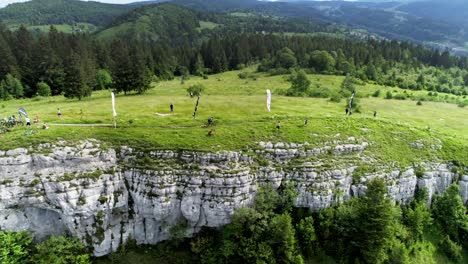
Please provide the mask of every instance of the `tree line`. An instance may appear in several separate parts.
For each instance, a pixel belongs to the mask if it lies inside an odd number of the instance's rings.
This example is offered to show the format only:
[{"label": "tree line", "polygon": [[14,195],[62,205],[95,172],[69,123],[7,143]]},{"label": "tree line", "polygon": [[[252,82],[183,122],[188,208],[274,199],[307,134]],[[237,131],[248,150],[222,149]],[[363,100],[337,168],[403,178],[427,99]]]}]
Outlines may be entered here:
[{"label": "tree line", "polygon": [[[268,184],[260,187],[251,207],[237,209],[231,219],[231,223],[217,229],[211,228],[204,228],[192,238],[186,238],[188,225],[187,221],[183,219],[173,225],[170,230],[171,240],[153,248],[140,250],[146,254],[158,255],[158,259],[165,259],[175,263],[303,263],[311,261],[335,261],[339,263],[410,263],[411,259],[422,255],[427,259],[437,253],[439,260],[461,263],[464,259],[463,250],[468,248],[468,220],[467,209],[461,200],[459,185],[453,184],[442,194],[433,196],[431,207],[428,203],[427,189],[418,190],[413,201],[404,205],[395,205],[387,194],[387,188],[383,179],[375,179],[370,181],[363,196],[339,203],[331,207],[313,212],[305,208],[297,208],[293,206],[298,193],[293,182],[284,182],[276,191]],[[34,244],[30,235],[24,232],[0,232],[0,263],[91,263],[89,252],[83,244],[76,239],[54,236],[38,244]],[[125,263],[128,250],[138,246],[129,244],[122,246],[118,251],[103,259],[104,263]]]},{"label": "tree line", "polygon": [[[288,73],[295,68],[304,68],[320,73],[351,75],[366,81],[372,81],[392,86],[397,85],[403,88],[449,92],[460,95],[468,95],[468,71],[468,58],[451,56],[448,51],[441,52],[405,42],[373,40],[356,41],[324,36],[289,36],[259,33],[229,34],[216,34],[208,38],[199,45],[188,42],[178,43],[128,39],[101,40],[91,34],[67,34],[58,32],[53,26],[48,33],[34,35],[24,27],[20,27],[18,31],[12,32],[0,26],[0,99],[5,100],[17,98],[63,94],[67,97],[80,99],[91,95],[93,90],[111,88],[118,92],[127,93],[133,91],[141,93],[148,89],[152,81],[171,79],[175,77],[193,74],[201,76],[242,68],[248,65],[259,63],[259,70],[277,74]],[[417,76],[415,83],[410,83],[406,75]]]},{"label": "tree line", "polygon": [[[313,212],[306,208],[295,208],[293,204],[298,194],[293,183],[285,182],[275,191],[268,183],[260,188],[251,207],[237,209],[233,215],[230,223],[220,228],[204,228],[192,238],[185,238],[188,224],[182,220],[171,228],[172,241],[164,242],[153,248],[144,248],[145,252],[173,263],[363,263],[409,263],[413,258],[436,259],[443,262],[462,263],[465,259],[462,251],[468,248],[468,220],[467,209],[463,203],[458,185],[453,184],[442,194],[433,196],[431,205],[428,205],[427,189],[418,190],[414,200],[404,205],[395,204],[387,195],[387,188],[382,178],[369,181],[365,195]],[[116,263],[125,263],[129,248],[124,247],[104,259],[111,259]]]}]

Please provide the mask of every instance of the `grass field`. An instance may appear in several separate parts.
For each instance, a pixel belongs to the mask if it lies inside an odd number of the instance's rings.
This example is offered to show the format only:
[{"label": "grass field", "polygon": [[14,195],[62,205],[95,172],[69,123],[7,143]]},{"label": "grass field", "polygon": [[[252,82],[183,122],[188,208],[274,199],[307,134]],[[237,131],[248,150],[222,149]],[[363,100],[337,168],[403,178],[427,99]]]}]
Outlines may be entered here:
[{"label": "grass field", "polygon": [[[107,142],[111,145],[128,145],[140,148],[191,149],[206,151],[226,150],[247,150],[260,141],[308,142],[320,146],[332,136],[338,139],[345,139],[352,136],[376,143],[368,150],[371,155],[383,161],[398,161],[405,164],[420,160],[453,160],[466,163],[468,159],[468,109],[445,103],[424,102],[422,106],[417,106],[415,101],[400,101],[369,97],[376,89],[380,89],[383,97],[386,90],[403,92],[396,88],[367,85],[356,88],[363,109],[361,114],[345,116],[344,111],[346,102],[335,103],[325,98],[303,98],[276,96],[276,91],[289,88],[290,84],[285,76],[268,76],[259,74],[256,79],[242,79],[238,78],[239,70],[211,76],[207,79],[192,77],[183,83],[178,79],[154,84],[152,89],[142,95],[118,95],[116,99],[118,128],[102,127],[84,127],[54,126],[54,124],[112,124],[110,91],[95,92],[92,97],[81,101],[66,99],[62,97],[38,98],[0,102],[0,118],[17,113],[18,107],[25,107],[31,116],[39,115],[41,124],[45,121],[51,128],[43,131],[39,126],[33,126],[34,134],[25,136],[26,127],[17,127],[5,135],[0,135],[0,149],[32,146],[44,142],[52,142],[62,139],[72,141],[88,138],[94,138]],[[313,86],[335,90],[339,89],[343,76],[309,75]],[[201,97],[196,119],[192,117],[196,99],[188,96],[186,90],[192,84],[203,84],[206,88]],[[409,144],[418,140],[433,144],[441,139],[445,148],[441,152],[428,149],[412,149]],[[207,137],[208,129],[202,127],[210,116],[214,116],[216,136]],[[265,92],[267,88],[273,91],[272,108],[270,114],[266,109],[266,97]],[[61,109],[64,116],[60,119],[56,116],[57,108]],[[173,102],[176,111],[172,115],[168,107]],[[275,128],[277,121],[281,121],[282,127],[279,132]],[[309,118],[309,126],[303,127],[303,118]],[[373,118],[373,110],[378,112],[377,118]]]}]

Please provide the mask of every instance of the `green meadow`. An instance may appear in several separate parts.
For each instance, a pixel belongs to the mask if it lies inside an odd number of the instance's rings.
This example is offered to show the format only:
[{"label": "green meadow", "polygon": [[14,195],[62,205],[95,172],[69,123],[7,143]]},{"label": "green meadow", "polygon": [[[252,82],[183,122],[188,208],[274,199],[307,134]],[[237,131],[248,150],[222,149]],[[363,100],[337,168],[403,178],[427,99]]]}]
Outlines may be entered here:
[{"label": "green meadow", "polygon": [[[455,104],[438,102],[425,102],[417,106],[416,101],[383,99],[386,92],[405,93],[402,89],[368,84],[356,86],[361,112],[345,116],[346,98],[337,103],[327,98],[311,98],[278,96],[278,92],[290,88],[287,76],[270,76],[256,73],[255,78],[239,79],[238,74],[252,69],[233,71],[211,76],[207,79],[196,77],[183,81],[179,78],[169,81],[154,83],[152,88],[144,94],[116,95],[117,114],[117,130],[110,126],[113,122],[110,95],[110,91],[95,91],[92,97],[81,100],[67,99],[61,96],[10,101],[0,103],[0,118],[16,114],[19,107],[24,107],[33,118],[37,113],[40,123],[29,128],[23,126],[15,127],[8,133],[0,135],[1,149],[35,146],[40,143],[62,140],[73,141],[89,138],[100,139],[110,146],[126,145],[143,149],[186,149],[206,151],[231,150],[249,150],[256,147],[260,141],[283,142],[309,142],[313,146],[321,146],[332,139],[345,139],[352,137],[374,143],[366,152],[383,162],[397,161],[404,165],[417,161],[432,160],[445,160],[468,163],[468,109],[459,107]],[[309,75],[312,89],[339,90],[344,76]],[[196,119],[192,116],[197,97],[190,98],[186,89],[193,84],[202,84],[205,88],[201,96]],[[439,144],[439,139],[443,146],[442,151],[429,148],[412,149],[410,143],[422,140],[427,146]],[[266,109],[266,89],[272,90],[272,102],[271,113]],[[209,128],[205,127],[209,116],[214,116],[215,126]],[[382,90],[379,98],[370,96],[377,90]],[[59,107],[64,116],[59,119],[56,114]],[[215,129],[215,136],[207,136],[210,129]],[[174,104],[175,113],[170,113],[170,103]],[[421,91],[410,91],[415,95],[428,93]],[[40,129],[44,122],[50,127],[46,130]],[[277,121],[281,121],[281,129],[275,129]],[[305,117],[309,119],[308,127],[303,125]],[[377,110],[377,118],[372,116]]]}]

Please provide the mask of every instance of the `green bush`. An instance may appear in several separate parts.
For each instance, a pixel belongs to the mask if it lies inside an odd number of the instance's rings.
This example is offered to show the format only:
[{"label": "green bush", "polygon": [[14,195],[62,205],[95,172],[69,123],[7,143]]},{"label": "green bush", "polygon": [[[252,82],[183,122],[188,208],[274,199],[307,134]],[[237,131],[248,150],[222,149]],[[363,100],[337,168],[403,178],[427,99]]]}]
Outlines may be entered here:
[{"label": "green bush", "polygon": [[97,84],[95,89],[98,90],[110,89],[112,86],[113,80],[110,74],[107,70],[103,69],[99,69],[101,70],[98,70],[96,76],[96,80]]},{"label": "green bush", "polygon": [[90,256],[87,251],[86,247],[76,238],[69,238],[62,236],[53,236],[48,239],[36,245],[35,249],[35,253],[32,257],[32,262],[38,264],[47,264],[51,263],[58,264],[66,264],[70,263],[79,264],[91,264]]},{"label": "green bush", "polygon": [[37,85],[37,93],[38,95],[43,97],[47,97],[51,95],[51,89],[49,85],[47,83],[43,82],[39,82]]},{"label": "green bush", "polygon": [[10,264],[23,263],[27,263],[27,259],[29,255],[30,247],[32,240],[31,236],[25,232],[4,232],[0,231],[0,263]]},{"label": "green bush", "polygon": [[381,93],[381,90],[379,90],[375,91],[372,95],[372,97],[379,97]]},{"label": "green bush", "polygon": [[392,99],[393,97],[392,93],[389,91],[387,91],[385,98],[386,99]]},{"label": "green bush", "polygon": [[195,84],[197,85],[193,85],[188,88],[187,89],[188,94],[191,95],[196,96],[200,96],[205,89],[205,87],[204,86],[200,84]]},{"label": "green bush", "polygon": [[341,101],[341,95],[338,93],[333,93],[330,98],[330,101],[338,103],[342,102]]},{"label": "green bush", "polygon": [[444,240],[439,243],[440,250],[446,254],[451,260],[455,262],[459,262],[463,259],[462,252],[462,247],[450,239],[447,235]]}]

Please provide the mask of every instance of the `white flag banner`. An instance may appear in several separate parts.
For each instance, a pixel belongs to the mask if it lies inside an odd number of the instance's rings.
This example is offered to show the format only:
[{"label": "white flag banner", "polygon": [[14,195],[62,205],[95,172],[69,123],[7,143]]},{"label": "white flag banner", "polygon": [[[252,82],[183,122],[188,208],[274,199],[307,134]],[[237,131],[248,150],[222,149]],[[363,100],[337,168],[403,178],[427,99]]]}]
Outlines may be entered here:
[{"label": "white flag banner", "polygon": [[112,103],[113,115],[115,118],[117,115],[117,113],[115,107],[115,96],[113,92],[111,94],[112,99]]},{"label": "white flag banner", "polygon": [[269,113],[271,110],[271,92],[268,88],[266,91],[267,95],[267,107]]}]

